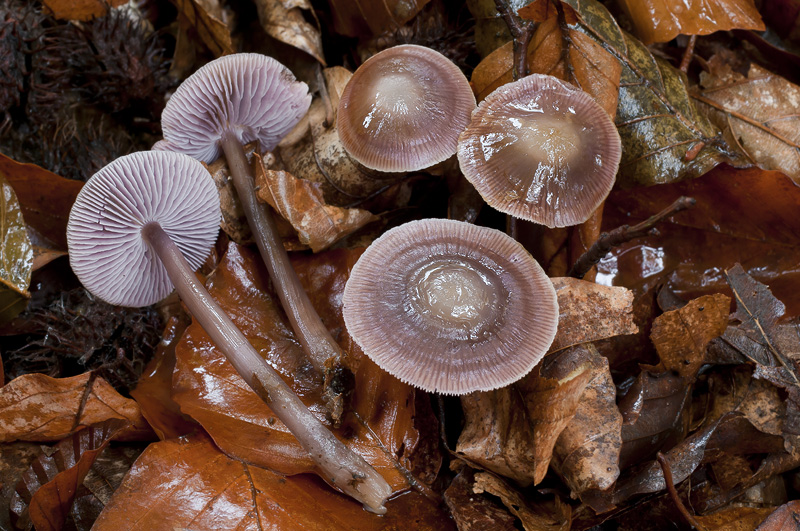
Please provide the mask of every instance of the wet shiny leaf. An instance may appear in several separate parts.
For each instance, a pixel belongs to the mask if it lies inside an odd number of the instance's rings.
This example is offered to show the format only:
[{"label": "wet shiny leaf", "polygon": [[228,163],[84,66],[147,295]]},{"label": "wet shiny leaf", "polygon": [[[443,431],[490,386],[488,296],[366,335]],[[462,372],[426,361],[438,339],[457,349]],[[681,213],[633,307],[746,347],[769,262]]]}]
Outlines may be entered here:
[{"label": "wet shiny leaf", "polygon": [[25,308],[30,297],[28,290],[30,282],[33,263],[33,250],[27,232],[20,205],[14,190],[4,177],[0,170],[0,326],[10,321]]},{"label": "wet shiny leaf", "polygon": [[637,36],[646,44],[657,42],[668,42],[680,34],[689,35],[705,35],[718,31],[724,31],[736,29],[751,29],[763,31],[765,27],[753,0],[622,0],[621,5],[633,22]]},{"label": "wet shiny leaf", "polygon": [[800,87],[753,63],[746,77],[732,69],[730,65],[724,63],[718,54],[709,61],[710,73],[705,73],[701,78],[702,88],[692,93],[693,98],[709,119],[721,129],[729,145],[738,147],[750,163],[758,165],[761,169],[781,171],[800,185]]},{"label": "wet shiny leaf", "polygon": [[16,378],[0,389],[0,441],[57,441],[86,426],[97,424],[112,418],[127,420],[131,426],[118,437],[123,440],[150,440],[153,434],[135,401],[120,396],[102,377],[93,378],[89,372],[74,377],[58,379],[39,374],[28,374]]},{"label": "wet shiny leaf", "polygon": [[24,529],[29,521],[39,531],[56,531],[61,529],[72,507],[75,497],[87,474],[98,456],[113,438],[129,425],[127,420],[110,419],[102,423],[89,427],[58,443],[53,454],[38,456],[23,475],[16,488],[16,496],[11,499],[11,508],[17,528]]},{"label": "wet shiny leaf", "polygon": [[363,510],[360,504],[332,490],[314,477],[304,475],[287,478],[245,462],[229,458],[215,447],[204,433],[151,444],[136,462],[92,529],[99,531],[149,531],[155,529],[191,529],[195,531],[215,531],[221,529],[259,530],[264,529],[327,531],[398,529],[418,529],[432,531],[449,531],[454,527],[448,517],[430,501],[416,493],[410,493],[387,502],[387,515],[378,516]]}]

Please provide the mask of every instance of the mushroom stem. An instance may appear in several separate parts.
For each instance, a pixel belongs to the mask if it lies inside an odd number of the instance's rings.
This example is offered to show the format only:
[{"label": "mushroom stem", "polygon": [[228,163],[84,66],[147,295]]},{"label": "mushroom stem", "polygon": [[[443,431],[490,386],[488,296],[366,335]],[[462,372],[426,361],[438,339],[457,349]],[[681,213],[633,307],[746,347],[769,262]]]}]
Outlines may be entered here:
[{"label": "mushroom stem", "polygon": [[247,383],[287,427],[313,459],[329,483],[340,490],[363,503],[366,509],[381,514],[385,512],[384,502],[391,493],[391,488],[382,476],[360,456],[349,449],[332,434],[307,408],[292,390],[255,350],[246,338],[198,280],[178,248],[158,223],[150,222],[141,229],[145,240],[160,258],[180,297],[191,313]]},{"label": "mushroom stem", "polygon": [[257,201],[254,189],[254,179],[251,167],[246,158],[243,147],[234,134],[228,132],[223,135],[221,143],[235,187],[262,258],[274,283],[282,305],[289,319],[292,328],[314,367],[328,380],[328,370],[339,364],[341,357],[341,351],[338,345],[333,339],[314,308],[289,260],[288,255],[278,235],[275,223],[269,206]]}]

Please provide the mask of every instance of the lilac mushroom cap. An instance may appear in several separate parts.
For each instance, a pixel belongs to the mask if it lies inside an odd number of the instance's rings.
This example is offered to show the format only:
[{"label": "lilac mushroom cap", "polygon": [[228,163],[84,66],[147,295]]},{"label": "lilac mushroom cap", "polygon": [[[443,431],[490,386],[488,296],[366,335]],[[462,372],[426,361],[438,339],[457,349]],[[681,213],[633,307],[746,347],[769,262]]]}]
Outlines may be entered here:
[{"label": "lilac mushroom cap", "polygon": [[162,263],[142,237],[142,227],[156,221],[177,245],[192,269],[199,267],[208,255],[217,237],[221,215],[217,190],[210,175],[202,164],[188,156],[176,153],[151,151],[134,153],[117,159],[97,172],[81,190],[71,211],[67,229],[70,263],[75,274],[88,290],[101,299],[112,304],[135,307],[146,306],[159,301],[172,292],[173,286]]},{"label": "lilac mushroom cap", "polygon": [[181,152],[208,163],[217,159],[220,154],[219,140],[226,131],[232,131],[243,145],[258,139],[262,150],[272,150],[285,135],[299,122],[310,106],[311,98],[306,84],[297,80],[288,68],[272,58],[258,54],[241,53],[221,57],[205,65],[183,82],[167,103],[162,115],[163,142],[155,148]]},{"label": "lilac mushroom cap", "polygon": [[469,83],[459,68],[443,55],[431,49],[415,45],[400,45],[383,51],[371,57],[358,68],[346,86],[340,99],[337,117],[337,127],[341,143],[352,157],[368,168],[388,172],[400,172],[420,170],[441,162],[455,154],[459,135],[468,124],[476,103]]},{"label": "lilac mushroom cap", "polygon": [[555,337],[559,314],[556,294],[551,282],[539,265],[520,244],[500,231],[451,220],[428,219],[405,224],[388,231],[369,247],[354,266],[344,292],[344,318],[348,331],[366,354],[382,368],[403,381],[428,391],[449,394],[463,394],[500,388],[522,378],[541,360]]},{"label": "lilac mushroom cap", "polygon": [[597,209],[613,187],[621,156],[621,141],[615,125],[608,115],[588,94],[552,76],[535,74],[498,88],[483,101],[474,112],[470,124],[459,138],[458,159],[463,173],[489,205],[504,213],[551,227],[562,227],[582,223]]}]

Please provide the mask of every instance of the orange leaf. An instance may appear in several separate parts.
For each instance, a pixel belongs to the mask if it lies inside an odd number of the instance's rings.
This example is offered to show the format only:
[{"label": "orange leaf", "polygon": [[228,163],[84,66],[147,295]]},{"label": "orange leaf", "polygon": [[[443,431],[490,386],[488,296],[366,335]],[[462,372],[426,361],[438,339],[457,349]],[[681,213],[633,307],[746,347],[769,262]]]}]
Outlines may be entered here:
[{"label": "orange leaf", "polygon": [[[414,467],[409,458],[418,442],[418,433],[413,424],[415,412],[413,389],[379,370],[357,350],[345,331],[341,314],[341,294],[349,271],[360,252],[339,250],[311,256],[293,257],[294,266],[321,318],[347,353],[346,363],[352,367],[357,391],[350,406],[359,415],[349,414],[335,433],[377,469],[397,491],[407,487],[406,471]],[[287,474],[313,471],[314,463],[287,429],[243,381],[198,325],[193,322],[176,348],[177,365],[173,380],[173,397],[180,405],[183,412],[189,414],[206,429],[220,448],[228,455]],[[262,261],[251,251],[231,242],[225,257],[206,284],[210,292],[254,346],[280,373],[315,414],[324,422],[324,412],[319,383],[275,301]]]},{"label": "orange leaf", "polygon": [[452,521],[431,502],[416,493],[410,493],[387,502],[387,515],[378,516],[363,510],[357,502],[335,492],[313,476],[304,475],[286,478],[264,469],[228,457],[219,451],[206,435],[193,435],[150,445],[136,462],[92,529],[98,531],[143,531],[185,528],[197,531],[226,529],[255,530],[269,529],[315,531],[375,530],[384,529],[411,529],[442,531],[454,529]]},{"label": "orange leaf", "polygon": [[725,31],[735,29],[750,29],[762,31],[766,28],[752,0],[622,0],[620,4],[632,20],[638,37],[646,44],[670,41],[679,34],[690,35],[705,35],[719,31]]},{"label": "orange leaf", "polygon": [[83,186],[82,182],[61,177],[36,165],[19,163],[0,153],[0,171],[16,192],[26,224],[30,226],[61,249],[67,250],[66,227],[72,204]]},{"label": "orange leaf", "polygon": [[93,378],[90,372],[73,377],[58,379],[39,374],[28,374],[16,378],[0,389],[0,442],[19,440],[30,441],[53,441],[61,439],[85,426],[96,424],[112,418],[127,420],[132,426],[123,433],[121,438],[127,440],[149,440],[152,436],[152,432],[135,401],[123,397],[100,377]]},{"label": "orange leaf", "polygon": [[61,529],[71,508],[77,492],[97,457],[113,438],[129,425],[128,420],[110,419],[96,426],[89,427],[58,443],[53,454],[39,456],[24,473],[11,500],[11,510],[17,519],[15,523],[17,528],[24,528],[28,518],[38,531],[57,531]]},{"label": "orange leaf", "polygon": [[44,5],[52,12],[54,18],[62,20],[73,20],[88,21],[94,18],[101,17],[107,14],[109,9],[120,6],[128,2],[125,0],[43,0]]}]

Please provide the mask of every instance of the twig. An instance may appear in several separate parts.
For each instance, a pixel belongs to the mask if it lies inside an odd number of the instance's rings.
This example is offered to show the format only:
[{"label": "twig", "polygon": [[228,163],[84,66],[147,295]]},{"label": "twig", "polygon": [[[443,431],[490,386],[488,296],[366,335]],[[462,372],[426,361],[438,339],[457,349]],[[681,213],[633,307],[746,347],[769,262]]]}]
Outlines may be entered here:
[{"label": "twig", "polygon": [[329,93],[327,87],[326,81],[323,74],[321,65],[317,64],[316,74],[320,96],[325,108],[325,119],[323,126],[326,128],[330,127],[334,121],[334,111]]},{"label": "twig", "polygon": [[667,208],[635,226],[623,225],[609,232],[604,232],[600,236],[585,253],[578,258],[569,273],[569,277],[583,278],[588,271],[602,260],[611,249],[636,238],[648,235],[654,230],[655,225],[671,215],[696,205],[696,200],[690,197],[681,196]]},{"label": "twig", "polygon": [[671,469],[669,462],[661,452],[657,452],[657,460],[661,467],[663,474],[667,490],[672,500],[687,523],[694,529],[701,531],[707,531],[705,527],[697,521],[684,505],[677,492],[674,485]]},{"label": "twig", "polygon": [[527,60],[527,49],[536,27],[535,22],[524,20],[517,15],[510,0],[495,0],[495,4],[498,12],[503,18],[511,34],[513,41],[513,52],[514,56],[513,73],[513,80],[517,80],[528,75]]},{"label": "twig", "polygon": [[687,72],[690,64],[694,55],[694,48],[696,43],[697,37],[696,35],[692,35],[689,40],[684,52],[680,66],[680,70],[685,73]]}]

